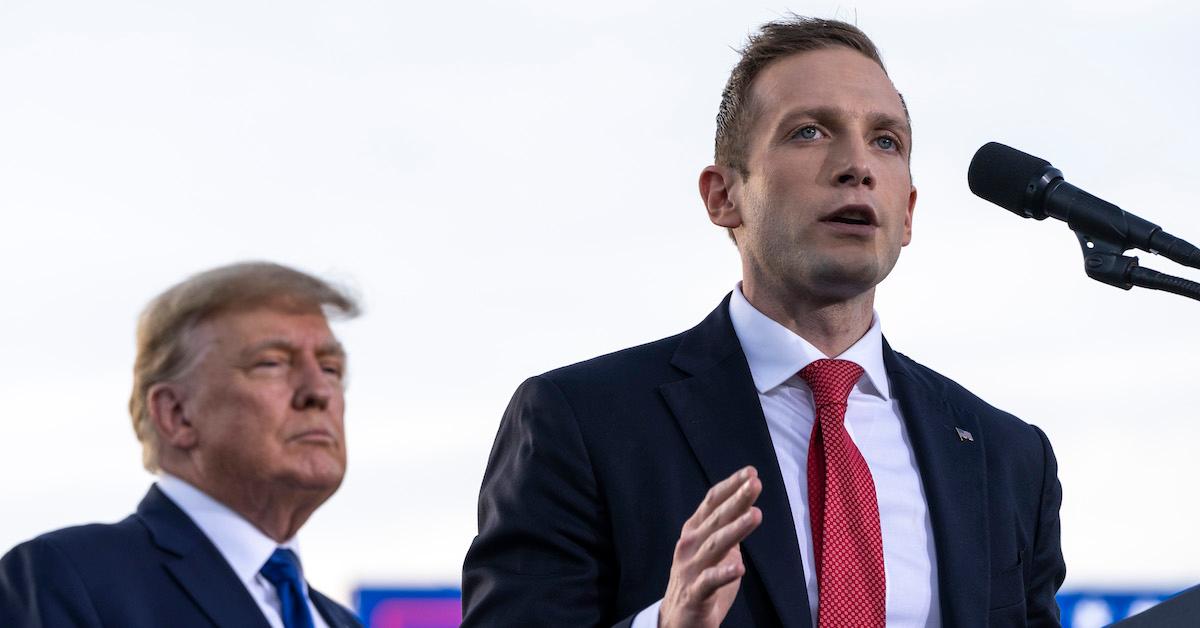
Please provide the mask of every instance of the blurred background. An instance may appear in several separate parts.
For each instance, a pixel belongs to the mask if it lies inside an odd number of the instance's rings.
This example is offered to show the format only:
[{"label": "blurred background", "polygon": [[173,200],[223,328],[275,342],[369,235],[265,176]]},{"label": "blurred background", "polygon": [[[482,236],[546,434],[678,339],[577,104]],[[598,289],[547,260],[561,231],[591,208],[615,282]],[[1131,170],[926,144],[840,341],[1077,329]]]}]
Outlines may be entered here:
[{"label": "blurred background", "polygon": [[[0,480],[0,552],[53,527],[124,518],[150,485],[127,412],[136,314],[153,295],[193,272],[239,260],[268,258],[350,285],[364,300],[366,315],[335,327],[352,356],[347,420],[352,464],[342,489],[300,533],[307,572],[316,587],[361,608],[364,589],[428,589],[448,600],[456,595],[462,558],[475,532],[475,499],[501,412],[515,387],[528,375],[684,330],[702,319],[738,281],[739,261],[723,231],[709,224],[697,192],[697,173],[711,161],[713,121],[722,87],[748,32],[788,11],[855,22],[875,40],[911,110],[916,135],[912,167],[919,193],[913,242],[879,292],[878,307],[890,344],[1046,431],[1057,450],[1064,493],[1061,527],[1069,574],[1063,592],[1153,598],[1200,581],[1194,481],[1200,477],[1194,386],[1198,303],[1165,293],[1125,292],[1086,279],[1075,237],[1062,222],[1022,220],[969,194],[965,169],[980,144],[997,140],[1050,160],[1074,184],[1198,243],[1200,215],[1191,204],[1200,154],[1196,140],[1200,6],[1182,2],[806,2],[792,3],[508,0],[441,3],[369,0],[200,2],[0,0]],[[1084,600],[1073,625],[1101,625],[1120,612]],[[1196,279],[1199,274],[1143,254],[1144,265]]]}]

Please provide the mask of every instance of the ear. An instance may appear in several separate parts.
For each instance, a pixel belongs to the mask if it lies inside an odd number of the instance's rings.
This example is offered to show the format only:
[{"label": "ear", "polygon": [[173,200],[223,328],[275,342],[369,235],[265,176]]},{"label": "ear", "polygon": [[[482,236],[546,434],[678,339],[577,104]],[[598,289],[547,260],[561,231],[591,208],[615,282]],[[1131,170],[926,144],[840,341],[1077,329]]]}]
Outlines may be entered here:
[{"label": "ear", "polygon": [[741,176],[735,169],[726,166],[710,165],[702,170],[699,180],[699,190],[712,223],[719,226],[734,229],[743,225],[737,200],[740,192]]},{"label": "ear", "polygon": [[917,198],[917,190],[915,186],[911,186],[904,226],[905,230],[904,236],[902,242],[902,246],[906,246],[911,242],[912,236],[912,231],[913,215]]},{"label": "ear", "polygon": [[176,383],[163,382],[152,385],[147,393],[147,403],[150,419],[162,443],[177,449],[188,450],[194,448],[199,440],[197,430],[187,416],[184,407],[184,392],[182,386]]}]

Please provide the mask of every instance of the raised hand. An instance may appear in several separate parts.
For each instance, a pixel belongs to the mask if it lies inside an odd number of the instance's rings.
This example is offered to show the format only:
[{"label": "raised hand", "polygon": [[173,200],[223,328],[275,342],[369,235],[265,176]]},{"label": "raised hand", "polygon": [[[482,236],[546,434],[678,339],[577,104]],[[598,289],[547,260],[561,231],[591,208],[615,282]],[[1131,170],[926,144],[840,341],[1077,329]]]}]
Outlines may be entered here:
[{"label": "raised hand", "polygon": [[732,604],[745,571],[739,545],[761,522],[761,511],[752,505],[763,489],[756,470],[748,465],[711,488],[696,511],[684,524],[674,554],[669,583],[659,613],[659,628],[703,628],[719,626]]}]

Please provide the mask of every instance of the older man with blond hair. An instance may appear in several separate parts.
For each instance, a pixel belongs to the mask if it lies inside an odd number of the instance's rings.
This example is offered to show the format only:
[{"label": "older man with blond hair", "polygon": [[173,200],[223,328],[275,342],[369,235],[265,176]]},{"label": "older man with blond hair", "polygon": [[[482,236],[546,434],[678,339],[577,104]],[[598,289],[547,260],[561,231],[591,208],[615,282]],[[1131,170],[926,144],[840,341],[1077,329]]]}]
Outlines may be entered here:
[{"label": "older man with blond hair", "polygon": [[325,281],[281,265],[258,262],[223,266],[188,278],[152,300],[140,318],[130,410],[135,431],[143,446],[143,465],[159,476],[133,515],[117,523],[80,526],[51,532],[15,547],[0,560],[0,626],[241,627],[312,628],[360,625],[351,613],[307,585],[299,559],[296,534],[313,512],[339,488],[346,466],[343,383],[347,356],[327,324],[330,316],[354,317],[359,309],[353,298]]}]

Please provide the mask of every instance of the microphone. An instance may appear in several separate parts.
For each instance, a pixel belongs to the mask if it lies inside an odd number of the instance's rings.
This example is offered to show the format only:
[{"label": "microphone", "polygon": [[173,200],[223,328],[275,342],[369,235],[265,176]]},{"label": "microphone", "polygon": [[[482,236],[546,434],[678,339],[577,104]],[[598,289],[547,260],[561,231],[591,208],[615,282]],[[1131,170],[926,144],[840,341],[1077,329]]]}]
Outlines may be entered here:
[{"label": "microphone", "polygon": [[968,181],[971,191],[978,196],[1024,217],[1042,220],[1049,216],[1064,221],[1076,233],[1089,239],[1120,247],[1122,251],[1135,248],[1161,255],[1178,263],[1200,269],[1200,249],[1163,231],[1159,226],[1125,211],[1066,182],[1061,171],[1053,167],[1048,161],[996,142],[988,142],[977,151],[969,166]]}]

